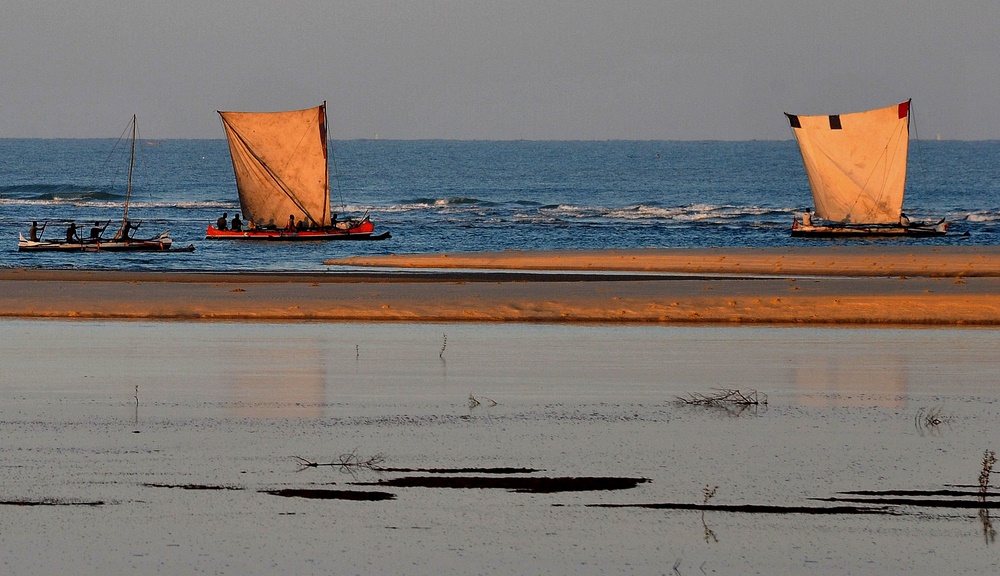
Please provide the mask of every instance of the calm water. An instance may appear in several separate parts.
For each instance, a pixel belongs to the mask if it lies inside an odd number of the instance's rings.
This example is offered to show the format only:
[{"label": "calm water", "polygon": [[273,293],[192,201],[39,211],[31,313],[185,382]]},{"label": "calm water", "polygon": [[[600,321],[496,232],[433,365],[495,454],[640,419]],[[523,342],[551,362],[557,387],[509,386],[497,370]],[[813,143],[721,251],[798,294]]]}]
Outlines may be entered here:
[{"label": "calm water", "polygon": [[[196,253],[168,255],[25,255],[16,252],[17,231],[26,232],[31,220],[51,222],[45,236],[62,235],[68,218],[82,223],[121,218],[125,179],[120,154],[126,148],[112,139],[76,140],[0,140],[0,225],[8,233],[0,254],[0,266],[26,266],[149,269],[322,270],[324,258],[354,254],[519,249],[743,246],[750,247],[801,245],[804,241],[788,237],[793,212],[812,205],[797,146],[790,141],[732,142],[609,141],[605,142],[380,141],[336,141],[332,143],[331,166],[334,211],[351,216],[369,212],[379,229],[392,231],[392,240],[372,243],[247,244],[203,241],[205,227],[225,211],[231,215],[239,210],[227,144],[222,140],[145,140],[140,143],[130,216],[145,221],[140,231],[148,235],[169,228],[178,245],[196,244]],[[904,209],[914,220],[948,217],[955,237],[905,242],[944,244],[1000,244],[1000,142],[915,141],[911,142],[908,188]]]}]

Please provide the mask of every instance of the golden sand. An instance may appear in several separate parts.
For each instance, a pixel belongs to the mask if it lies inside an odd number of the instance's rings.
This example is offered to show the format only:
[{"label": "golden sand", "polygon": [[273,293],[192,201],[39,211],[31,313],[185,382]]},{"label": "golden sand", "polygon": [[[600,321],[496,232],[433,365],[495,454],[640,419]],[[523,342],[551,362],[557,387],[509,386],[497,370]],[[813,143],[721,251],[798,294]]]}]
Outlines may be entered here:
[{"label": "golden sand", "polygon": [[899,276],[1000,276],[1000,247],[912,246],[866,247],[811,247],[763,249],[753,248],[649,249],[593,251],[577,250],[553,251],[514,251],[444,254],[412,254],[377,256],[360,256],[325,261],[326,265],[383,268],[531,270],[652,272],[686,274]]},{"label": "golden sand", "polygon": [[[657,323],[774,323],[913,325],[1000,325],[1000,250],[990,247],[820,247],[816,248],[514,252],[361,257],[330,261],[330,273],[290,274],[239,274],[38,270],[7,270],[0,272],[0,315],[11,317],[276,320],[422,322],[431,321]],[[398,268],[409,271],[343,272],[341,266]]]}]

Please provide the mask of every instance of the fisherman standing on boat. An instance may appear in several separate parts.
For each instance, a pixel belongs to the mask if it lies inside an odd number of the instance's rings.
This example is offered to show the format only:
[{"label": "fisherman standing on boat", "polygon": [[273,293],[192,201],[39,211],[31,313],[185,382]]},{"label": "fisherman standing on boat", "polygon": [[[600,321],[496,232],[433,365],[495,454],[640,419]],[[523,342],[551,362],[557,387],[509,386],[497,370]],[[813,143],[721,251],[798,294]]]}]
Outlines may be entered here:
[{"label": "fisherman standing on boat", "polygon": [[217,223],[217,227],[216,225],[217,230],[226,230],[227,226],[228,214],[223,212],[223,215],[217,219]]},{"label": "fisherman standing on boat", "polygon": [[71,222],[67,228],[66,235],[66,243],[79,242],[80,240],[77,234],[77,228],[75,222]]},{"label": "fisherman standing on boat", "polygon": [[39,234],[44,231],[46,224],[43,224],[39,229],[37,221],[33,221],[31,226],[29,230],[29,237],[32,242],[39,242]]},{"label": "fisherman standing on boat", "polygon": [[99,239],[108,225],[110,224],[110,219],[103,227],[96,221],[90,231],[90,239],[95,240]]}]

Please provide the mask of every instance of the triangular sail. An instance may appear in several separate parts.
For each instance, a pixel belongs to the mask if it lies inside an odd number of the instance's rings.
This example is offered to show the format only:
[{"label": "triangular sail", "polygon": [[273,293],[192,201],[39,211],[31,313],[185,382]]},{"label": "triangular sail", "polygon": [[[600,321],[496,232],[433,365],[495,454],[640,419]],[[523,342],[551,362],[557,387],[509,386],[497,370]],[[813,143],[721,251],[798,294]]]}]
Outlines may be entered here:
[{"label": "triangular sail", "polygon": [[331,224],[329,199],[326,126],[325,104],[305,110],[280,112],[219,112],[226,132],[232,158],[239,196],[244,218],[262,226],[284,226],[288,221],[289,215],[308,224],[327,226]]},{"label": "triangular sail", "polygon": [[786,114],[798,142],[812,191],[816,215],[825,220],[864,224],[898,223],[901,215],[905,182],[908,145],[909,101],[894,106],[863,112],[826,116],[798,116]]}]

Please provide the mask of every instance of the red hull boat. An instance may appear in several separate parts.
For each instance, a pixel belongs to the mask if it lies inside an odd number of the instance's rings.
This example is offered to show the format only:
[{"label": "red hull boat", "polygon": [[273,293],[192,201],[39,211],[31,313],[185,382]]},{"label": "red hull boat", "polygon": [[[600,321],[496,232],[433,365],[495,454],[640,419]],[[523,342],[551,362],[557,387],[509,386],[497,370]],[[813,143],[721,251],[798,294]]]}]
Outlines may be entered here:
[{"label": "red hull boat", "polygon": [[209,225],[206,233],[206,239],[235,239],[289,241],[346,240],[381,240],[391,238],[390,232],[385,232],[378,235],[374,235],[374,224],[366,217],[359,221],[341,222],[334,226],[323,228],[299,230],[268,229],[244,230],[220,230],[213,226]]},{"label": "red hull boat", "polygon": [[207,240],[270,240],[293,241],[326,240],[380,240],[392,237],[388,232],[376,235],[367,213],[361,218],[338,219],[330,205],[326,102],[314,108],[281,112],[220,112],[231,154],[242,214],[233,220],[230,227],[225,213],[214,226],[209,225],[206,234]]}]

